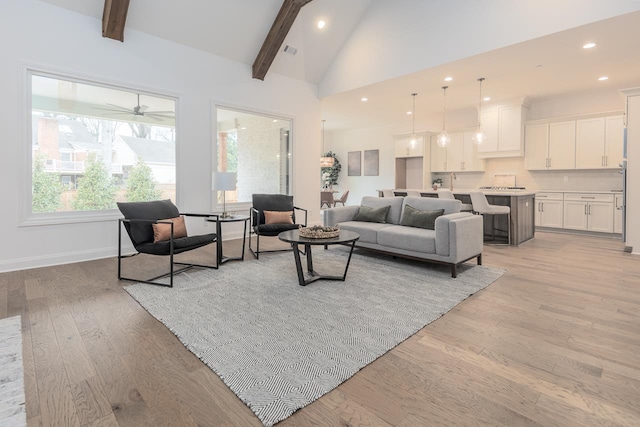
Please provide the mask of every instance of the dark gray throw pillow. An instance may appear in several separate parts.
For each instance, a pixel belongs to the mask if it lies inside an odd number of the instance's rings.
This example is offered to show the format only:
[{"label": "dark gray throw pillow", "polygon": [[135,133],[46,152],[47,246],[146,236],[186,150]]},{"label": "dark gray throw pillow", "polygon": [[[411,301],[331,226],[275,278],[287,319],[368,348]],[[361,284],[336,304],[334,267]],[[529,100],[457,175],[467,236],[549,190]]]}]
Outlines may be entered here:
[{"label": "dark gray throw pillow", "polygon": [[434,230],[436,218],[444,214],[444,209],[432,210],[421,211],[407,204],[404,209],[400,223],[400,225]]},{"label": "dark gray throw pillow", "polygon": [[378,208],[373,208],[365,206],[360,206],[358,212],[355,217],[353,221],[359,221],[381,223],[386,223],[386,217],[389,210],[391,206],[385,206]]}]

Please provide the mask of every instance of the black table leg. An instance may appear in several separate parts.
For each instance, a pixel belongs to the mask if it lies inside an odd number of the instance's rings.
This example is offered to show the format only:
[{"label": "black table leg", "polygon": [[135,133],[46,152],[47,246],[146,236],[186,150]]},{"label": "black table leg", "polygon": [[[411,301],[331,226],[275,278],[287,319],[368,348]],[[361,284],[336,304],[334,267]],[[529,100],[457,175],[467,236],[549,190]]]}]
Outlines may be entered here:
[{"label": "black table leg", "polygon": [[314,271],[313,264],[311,246],[305,244],[305,248],[307,259],[307,269],[310,277],[306,279],[304,273],[300,256],[299,244],[291,243],[292,248],[296,265],[296,269],[299,283],[300,286],[305,286],[317,280],[334,280],[345,281],[355,245],[355,241],[353,241],[350,246],[350,250],[345,269],[343,274],[339,276],[327,275],[322,275]]}]

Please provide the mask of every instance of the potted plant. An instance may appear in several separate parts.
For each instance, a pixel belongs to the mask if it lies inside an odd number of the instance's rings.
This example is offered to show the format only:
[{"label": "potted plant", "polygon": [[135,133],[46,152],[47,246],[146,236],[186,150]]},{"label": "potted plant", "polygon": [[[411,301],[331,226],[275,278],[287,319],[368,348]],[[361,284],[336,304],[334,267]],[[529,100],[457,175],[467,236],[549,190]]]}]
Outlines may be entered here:
[{"label": "potted plant", "polygon": [[443,179],[441,178],[437,178],[432,181],[433,187],[435,189],[436,189],[442,186],[443,182]]}]

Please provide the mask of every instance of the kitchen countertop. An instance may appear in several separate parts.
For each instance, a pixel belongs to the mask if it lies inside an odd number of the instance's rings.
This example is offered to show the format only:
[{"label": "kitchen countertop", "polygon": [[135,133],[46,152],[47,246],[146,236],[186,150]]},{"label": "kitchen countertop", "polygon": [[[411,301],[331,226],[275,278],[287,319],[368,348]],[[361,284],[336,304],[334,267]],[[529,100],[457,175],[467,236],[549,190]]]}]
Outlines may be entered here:
[{"label": "kitchen countertop", "polygon": [[[484,189],[479,191],[481,191],[486,195],[491,196],[526,196],[535,195],[536,191],[522,190],[498,190]],[[454,187],[453,194],[468,195],[472,191],[478,191],[477,189],[455,189]],[[418,190],[423,193],[433,194],[437,194],[437,191],[430,189],[423,190]],[[398,191],[403,191],[401,190],[395,190]]]},{"label": "kitchen countertop", "polygon": [[536,193],[582,193],[599,194],[603,194],[622,193],[622,190],[607,190],[609,191],[603,190],[596,191],[586,190],[537,190]]}]

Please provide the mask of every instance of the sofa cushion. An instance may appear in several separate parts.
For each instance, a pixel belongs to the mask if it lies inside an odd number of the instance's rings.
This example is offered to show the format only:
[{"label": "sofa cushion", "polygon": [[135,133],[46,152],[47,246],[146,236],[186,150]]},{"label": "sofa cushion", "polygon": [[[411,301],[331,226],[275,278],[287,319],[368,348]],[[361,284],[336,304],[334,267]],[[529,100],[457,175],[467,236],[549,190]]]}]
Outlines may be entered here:
[{"label": "sofa cushion", "polygon": [[436,235],[434,230],[430,230],[419,228],[396,225],[390,225],[379,230],[377,234],[377,244],[385,246],[400,249],[433,254],[437,251],[435,243]]},{"label": "sofa cushion", "polygon": [[436,218],[444,214],[444,209],[430,210],[419,210],[414,208],[410,205],[405,205],[400,223],[400,225],[434,230]]},{"label": "sofa cushion", "polygon": [[442,199],[431,197],[405,197],[403,203],[403,208],[409,205],[416,209],[424,211],[429,210],[444,209],[444,214],[459,213],[462,205],[461,200]]},{"label": "sofa cushion", "polygon": [[337,224],[341,230],[346,230],[355,232],[359,234],[360,236],[359,242],[363,242],[377,244],[377,235],[378,231],[390,225],[386,224],[378,223],[355,221],[348,221]]},{"label": "sofa cushion", "polygon": [[378,208],[384,206],[390,206],[389,210],[386,217],[385,221],[390,224],[399,224],[402,210],[403,197],[374,197],[368,196],[362,198],[361,206],[367,206],[373,208]]},{"label": "sofa cushion", "polygon": [[384,206],[377,208],[373,208],[366,206],[360,206],[358,212],[353,220],[356,221],[372,222],[379,223],[385,223],[386,219],[390,206]]}]

